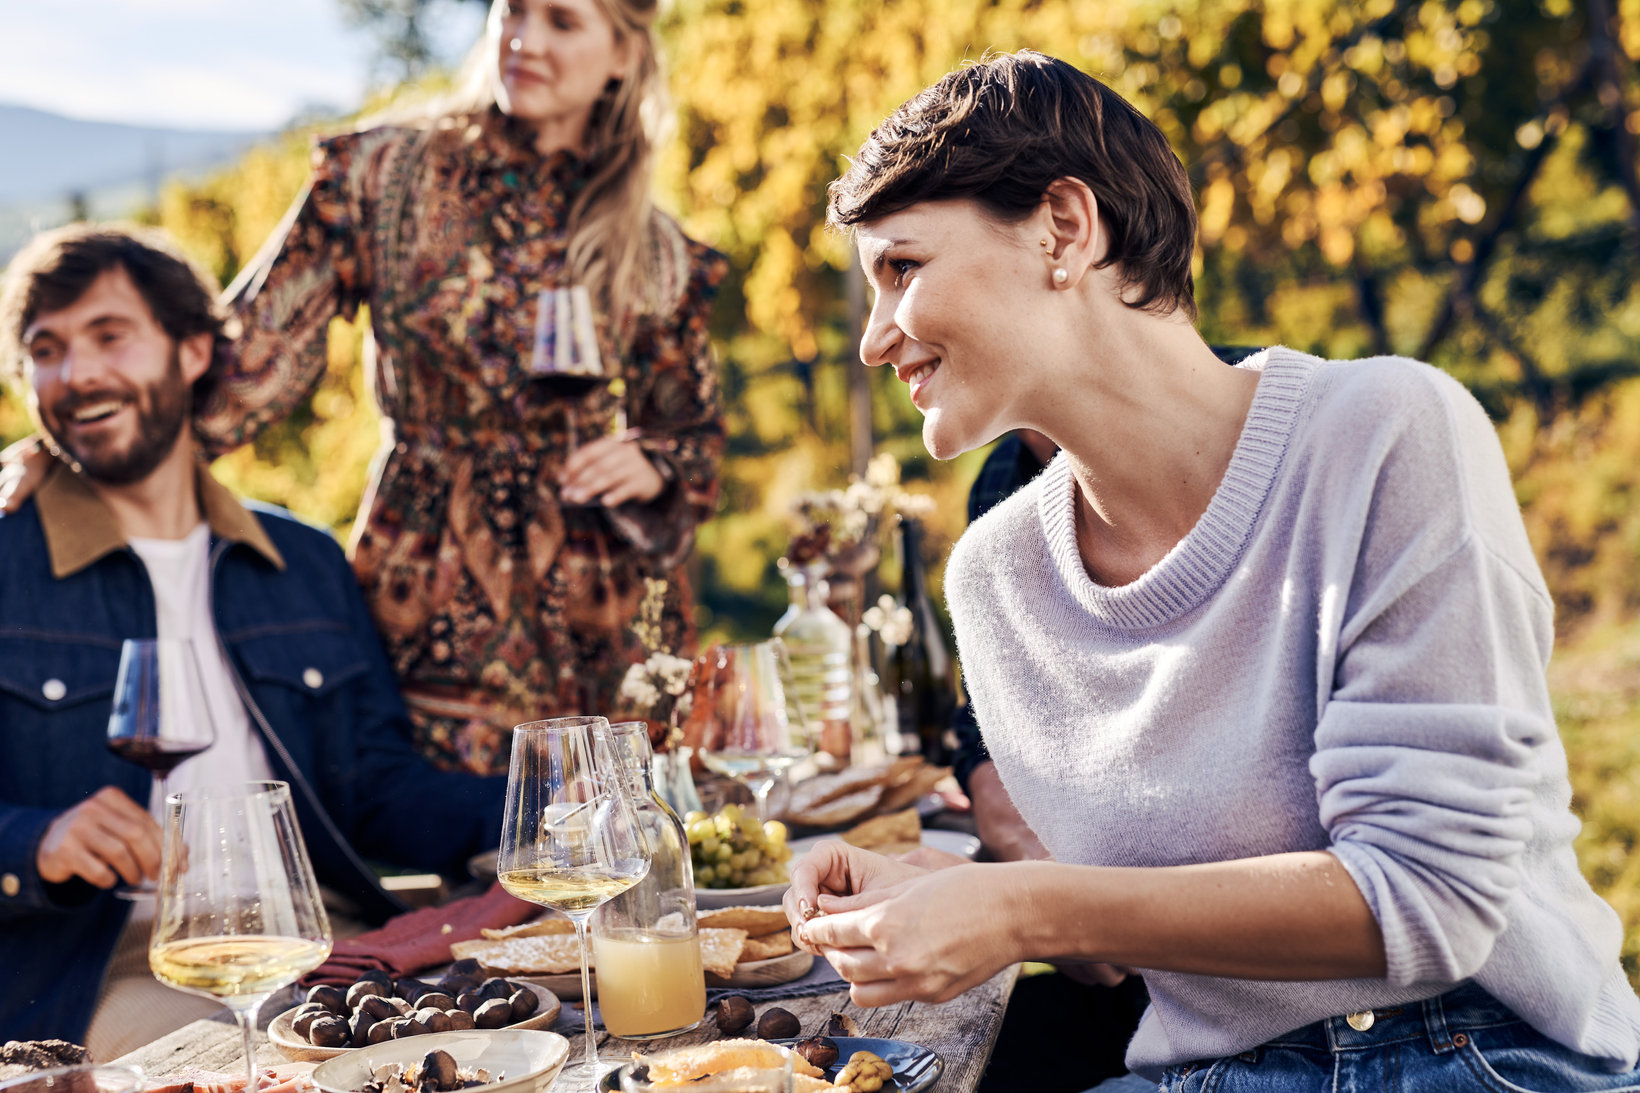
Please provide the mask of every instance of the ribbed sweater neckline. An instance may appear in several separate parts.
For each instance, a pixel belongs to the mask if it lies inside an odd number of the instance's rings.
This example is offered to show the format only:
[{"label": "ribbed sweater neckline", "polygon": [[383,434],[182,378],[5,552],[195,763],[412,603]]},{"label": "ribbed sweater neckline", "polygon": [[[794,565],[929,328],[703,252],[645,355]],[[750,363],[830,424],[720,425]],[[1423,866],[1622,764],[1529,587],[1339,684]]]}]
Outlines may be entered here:
[{"label": "ribbed sweater neckline", "polygon": [[1038,505],[1045,536],[1061,580],[1083,608],[1101,622],[1116,629],[1137,630],[1163,625],[1200,605],[1225,582],[1240,559],[1283,460],[1292,431],[1319,359],[1276,346],[1238,366],[1263,368],[1241,432],[1223,478],[1198,523],[1163,559],[1133,582],[1119,587],[1100,586],[1085,571],[1076,539],[1076,482],[1063,453],[1045,469]]}]

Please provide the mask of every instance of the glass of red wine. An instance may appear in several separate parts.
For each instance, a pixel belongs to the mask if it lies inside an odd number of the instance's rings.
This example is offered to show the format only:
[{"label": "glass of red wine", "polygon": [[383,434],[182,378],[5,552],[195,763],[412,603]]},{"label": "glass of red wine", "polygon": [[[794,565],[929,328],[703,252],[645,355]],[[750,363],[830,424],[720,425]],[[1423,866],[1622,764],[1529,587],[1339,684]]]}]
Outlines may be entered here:
[{"label": "glass of red wine", "polygon": [[[108,747],[113,754],[151,772],[159,802],[167,799],[169,774],[184,761],[208,749],[215,742],[215,730],[193,643],[187,639],[156,638],[124,640],[107,733]],[[152,880],[132,889],[120,889],[129,898],[155,894]]]},{"label": "glass of red wine", "polygon": [[[626,415],[624,407],[625,381],[618,375],[610,375],[600,349],[595,310],[587,287],[582,285],[544,289],[538,297],[536,326],[529,372],[531,378],[568,397],[562,407],[571,434],[578,447],[580,430],[575,399],[602,385],[608,386],[617,403],[613,420],[603,424],[606,436],[626,433]],[[561,508],[598,507],[596,498],[585,502],[567,502],[560,498]]]}]

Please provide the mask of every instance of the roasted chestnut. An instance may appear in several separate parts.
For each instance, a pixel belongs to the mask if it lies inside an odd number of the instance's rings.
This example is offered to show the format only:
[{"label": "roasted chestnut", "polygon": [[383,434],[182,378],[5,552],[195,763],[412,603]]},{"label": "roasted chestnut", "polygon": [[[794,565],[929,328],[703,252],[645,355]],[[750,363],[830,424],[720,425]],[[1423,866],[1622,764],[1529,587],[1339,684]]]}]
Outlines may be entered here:
[{"label": "roasted chestnut", "polygon": [[825,1035],[831,1037],[858,1037],[860,1033],[854,1020],[846,1013],[834,1011],[828,1021]]},{"label": "roasted chestnut", "polygon": [[311,1024],[307,1037],[316,1047],[338,1048],[346,1046],[351,1034],[349,1023],[341,1017],[332,1014],[318,1018]]},{"label": "roasted chestnut", "polygon": [[475,958],[470,957],[458,960],[451,964],[446,973],[447,976],[459,976],[471,978],[480,982],[484,977],[484,970],[482,964]]},{"label": "roasted chestnut", "polygon": [[349,1010],[356,1010],[364,998],[370,996],[382,996],[392,992],[382,984],[373,980],[359,980],[349,987],[345,996],[346,1005]]},{"label": "roasted chestnut", "polygon": [[362,1012],[355,1012],[349,1023],[350,1030],[349,1045],[353,1047],[359,1047],[366,1046],[370,1029],[376,1023],[375,1019]]},{"label": "roasted chestnut", "polygon": [[456,1007],[474,1014],[482,1004],[492,999],[476,989],[463,992],[456,1000]]},{"label": "roasted chestnut", "polygon": [[801,1033],[801,1027],[798,1018],[787,1010],[779,1007],[771,1007],[762,1014],[757,1025],[757,1035],[762,1039],[768,1040],[795,1037]]},{"label": "roasted chestnut", "polygon": [[516,988],[504,978],[497,977],[484,980],[476,990],[480,994],[487,999],[494,998],[508,998],[513,994]]},{"label": "roasted chestnut", "polygon": [[533,990],[526,987],[519,987],[508,998],[515,1022],[523,1020],[535,1013],[539,1006],[539,999]]},{"label": "roasted chestnut", "polygon": [[470,1030],[476,1027],[472,1014],[460,1009],[446,1011],[446,1015],[450,1022],[450,1031],[461,1031]]},{"label": "roasted chestnut", "polygon": [[793,1050],[814,1066],[824,1069],[836,1062],[840,1055],[839,1046],[829,1037],[819,1036],[802,1040],[793,1046]]},{"label": "roasted chestnut", "polygon": [[394,986],[394,979],[389,973],[380,969],[369,969],[359,974],[356,981],[369,981],[378,983],[391,990]]},{"label": "roasted chestnut", "polygon": [[415,1008],[419,1009],[431,1007],[443,1010],[448,1010],[456,1008],[456,999],[452,996],[439,990],[429,990],[418,997],[415,1001]]},{"label": "roasted chestnut", "polygon": [[429,1007],[415,1011],[414,1016],[429,1032],[435,1033],[451,1031],[451,1023],[449,1015],[444,1011]]},{"label": "roasted chestnut", "polygon": [[430,1081],[435,1089],[443,1091],[456,1090],[461,1083],[455,1059],[443,1050],[435,1050],[426,1054],[421,1063],[421,1072],[424,1082]]},{"label": "roasted chestnut", "polygon": [[382,1043],[392,1039],[396,1019],[391,1020],[379,1021],[370,1026],[366,1039],[366,1045],[370,1046]]},{"label": "roasted chestnut", "polygon": [[339,1016],[345,1016],[349,1010],[346,991],[334,985],[320,985],[311,988],[306,997],[306,1002],[319,1004],[330,1012]]},{"label": "roasted chestnut", "polygon": [[473,1013],[474,1022],[479,1029],[497,1029],[513,1023],[511,1003],[504,999],[487,999]]},{"label": "roasted chestnut", "polygon": [[396,981],[394,985],[394,994],[398,997],[413,1003],[421,996],[428,993],[432,990],[431,985],[421,980],[413,978],[404,978]]},{"label": "roasted chestnut", "polygon": [[308,1002],[298,1007],[292,1013],[291,1022],[293,1030],[300,1036],[307,1039],[312,1023],[319,1018],[330,1013],[326,1008],[316,1003]]},{"label": "roasted chestnut", "polygon": [[750,1002],[744,996],[732,995],[719,999],[714,1011],[714,1019],[720,1031],[726,1034],[735,1034],[747,1028],[755,1018],[755,1012]]},{"label": "roasted chestnut", "polygon": [[372,1021],[379,1021],[392,1017],[400,1015],[387,997],[376,995],[362,997],[359,1002],[358,1012],[369,1016]]}]

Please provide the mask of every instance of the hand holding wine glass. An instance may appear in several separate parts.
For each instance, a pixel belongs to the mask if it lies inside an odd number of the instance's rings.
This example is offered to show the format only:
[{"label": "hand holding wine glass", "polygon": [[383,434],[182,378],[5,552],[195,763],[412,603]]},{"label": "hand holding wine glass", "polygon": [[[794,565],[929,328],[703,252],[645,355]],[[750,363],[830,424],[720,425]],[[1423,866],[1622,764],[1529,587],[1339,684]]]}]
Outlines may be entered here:
[{"label": "hand holding wine glass", "polygon": [[331,932],[286,782],[255,782],[232,787],[191,790],[168,798],[157,914],[149,950],[150,967],[157,979],[171,987],[220,1000],[232,1011],[243,1031],[249,1092],[256,1089],[252,1026],[256,1008],[270,995],[318,966],[331,954]]},{"label": "hand holding wine glass", "polygon": [[[575,926],[580,951],[583,997],[591,998],[586,921],[599,905],[636,884],[649,870],[650,851],[608,743],[608,722],[602,717],[568,717],[520,725],[514,730],[497,873],[502,886],[515,897],[564,912]],[[586,1021],[584,1071],[589,1087],[595,1087],[600,1076],[590,1015]]]},{"label": "hand holding wine glass", "polygon": [[[107,733],[107,746],[112,753],[151,772],[157,800],[166,800],[169,774],[183,762],[213,746],[215,729],[193,642],[185,639],[128,639],[123,642]],[[152,895],[156,889],[150,880],[120,892],[124,896]]]}]

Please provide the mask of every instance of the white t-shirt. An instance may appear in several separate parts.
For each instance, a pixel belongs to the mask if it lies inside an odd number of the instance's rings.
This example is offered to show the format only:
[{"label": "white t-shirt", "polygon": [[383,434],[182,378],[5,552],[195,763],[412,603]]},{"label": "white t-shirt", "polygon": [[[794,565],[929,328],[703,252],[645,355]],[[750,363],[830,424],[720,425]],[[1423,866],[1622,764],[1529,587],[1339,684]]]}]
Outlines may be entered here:
[{"label": "white t-shirt", "polygon": [[[131,538],[128,543],[147,567],[155,597],[157,637],[192,640],[198,660],[206,700],[214,723],[216,739],[211,748],[179,765],[168,777],[168,791],[173,793],[195,787],[272,779],[274,775],[261,740],[251,730],[247,712],[236,692],[226,654],[216,634],[211,607],[208,525],[201,523],[181,540]],[[164,804],[156,784],[150,803],[151,812],[163,823]]]}]

